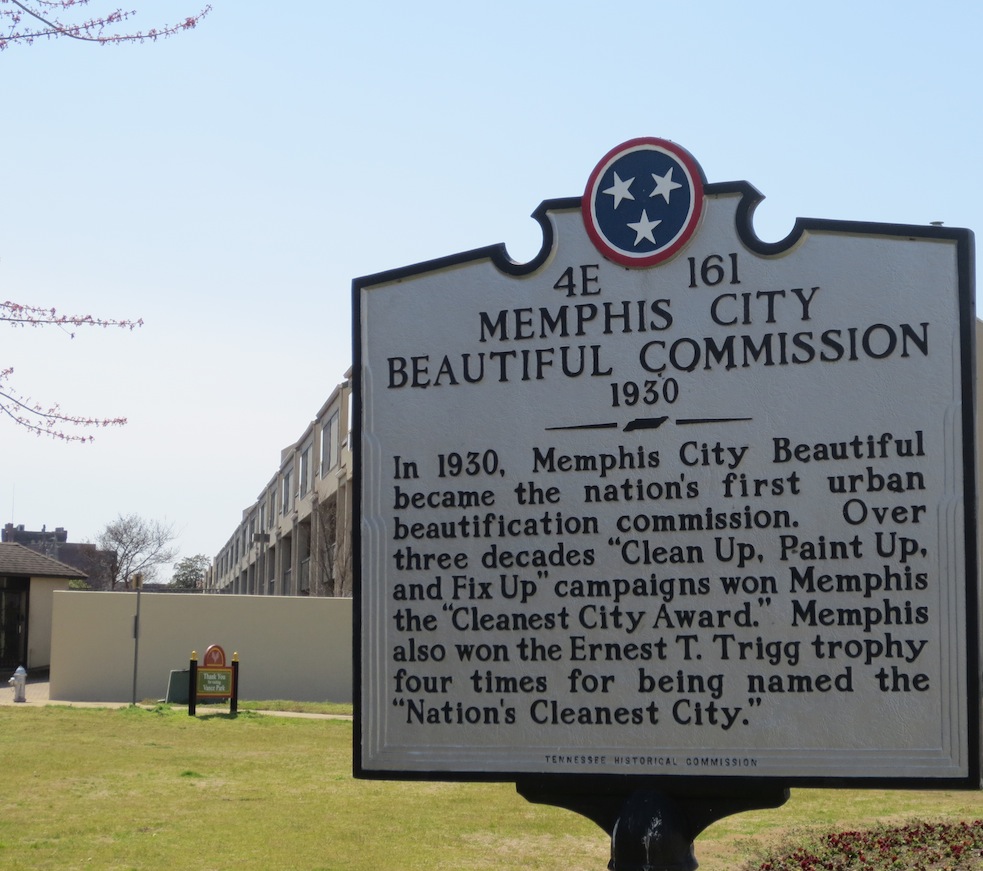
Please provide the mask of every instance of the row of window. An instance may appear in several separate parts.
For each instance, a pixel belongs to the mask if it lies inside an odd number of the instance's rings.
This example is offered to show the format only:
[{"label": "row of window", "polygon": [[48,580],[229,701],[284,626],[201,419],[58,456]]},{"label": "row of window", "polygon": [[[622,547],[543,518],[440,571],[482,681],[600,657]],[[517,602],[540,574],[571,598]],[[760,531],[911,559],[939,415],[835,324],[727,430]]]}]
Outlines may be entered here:
[{"label": "row of window", "polygon": [[[281,474],[281,511],[285,516],[292,509],[295,496],[303,499],[312,488],[313,448],[313,438],[301,449],[297,463],[298,480],[295,492],[293,482],[293,464],[288,465]],[[338,465],[340,456],[339,425],[339,412],[335,411],[321,427],[321,462],[319,476],[324,478]],[[275,494],[270,492],[270,516],[275,515]]]},{"label": "row of window", "polygon": [[[314,487],[313,477],[316,459],[314,455],[315,436],[311,436],[281,469],[278,479],[258,501],[256,508],[242,528],[222,551],[217,561],[217,573],[219,577],[225,576],[248,552],[257,535],[268,535],[270,530],[275,529],[279,517],[288,515],[293,509],[296,499],[306,497]],[[319,433],[319,458],[318,476],[323,479],[336,470],[339,465],[341,454],[341,425],[340,410],[335,410],[321,423]]]}]

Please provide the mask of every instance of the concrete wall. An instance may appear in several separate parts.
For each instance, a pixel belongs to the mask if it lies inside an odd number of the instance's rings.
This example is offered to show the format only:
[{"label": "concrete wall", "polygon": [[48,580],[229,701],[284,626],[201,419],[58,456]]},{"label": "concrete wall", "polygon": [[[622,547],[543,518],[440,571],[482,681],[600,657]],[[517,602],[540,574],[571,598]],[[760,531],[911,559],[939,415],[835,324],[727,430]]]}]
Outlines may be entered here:
[{"label": "concrete wall", "polygon": [[[144,593],[140,595],[140,632],[136,700],[164,698],[170,670],[187,668],[193,650],[200,662],[209,644],[221,644],[230,662],[234,651],[239,653],[240,699],[285,699],[309,701],[352,701],[352,599]],[[136,593],[64,591],[54,593],[50,690],[52,700],[132,702],[134,666],[133,626],[137,603]]]},{"label": "concrete wall", "polygon": [[69,582],[64,579],[32,578],[30,582],[28,624],[28,644],[26,668],[31,669],[48,667],[51,659],[53,598],[55,591],[68,590]]}]

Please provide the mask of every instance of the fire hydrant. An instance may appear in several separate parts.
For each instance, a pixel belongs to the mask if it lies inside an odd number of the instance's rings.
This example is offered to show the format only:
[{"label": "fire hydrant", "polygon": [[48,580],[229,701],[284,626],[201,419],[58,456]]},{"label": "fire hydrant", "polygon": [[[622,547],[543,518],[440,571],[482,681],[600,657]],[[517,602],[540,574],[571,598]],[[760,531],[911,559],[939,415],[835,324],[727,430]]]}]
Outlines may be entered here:
[{"label": "fire hydrant", "polygon": [[27,672],[23,666],[19,666],[15,671],[12,677],[8,679],[8,684],[14,688],[14,702],[26,702],[26,684]]}]

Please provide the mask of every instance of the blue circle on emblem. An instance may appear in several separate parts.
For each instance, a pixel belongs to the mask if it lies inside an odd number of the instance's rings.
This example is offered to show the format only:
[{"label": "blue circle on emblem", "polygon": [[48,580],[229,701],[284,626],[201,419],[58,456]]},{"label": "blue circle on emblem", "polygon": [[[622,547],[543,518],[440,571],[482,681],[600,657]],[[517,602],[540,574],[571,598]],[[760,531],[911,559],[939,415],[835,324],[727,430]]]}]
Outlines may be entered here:
[{"label": "blue circle on emblem", "polygon": [[582,202],[582,212],[587,232],[600,252],[610,259],[627,266],[647,267],[670,259],[687,243],[698,225],[703,206],[703,176],[699,166],[688,152],[668,141],[654,138],[641,138],[624,143],[605,155],[592,172]]}]

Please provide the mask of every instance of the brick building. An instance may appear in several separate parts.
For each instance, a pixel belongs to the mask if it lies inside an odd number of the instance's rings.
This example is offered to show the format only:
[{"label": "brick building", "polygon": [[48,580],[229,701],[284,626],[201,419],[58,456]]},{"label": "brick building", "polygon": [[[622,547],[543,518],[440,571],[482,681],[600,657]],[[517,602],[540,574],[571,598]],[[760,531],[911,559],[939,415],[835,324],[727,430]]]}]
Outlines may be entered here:
[{"label": "brick building", "polygon": [[80,570],[87,579],[87,583],[92,589],[101,590],[109,589],[111,585],[112,569],[116,556],[113,552],[100,550],[95,544],[87,543],[68,542],[68,531],[60,526],[49,532],[45,526],[40,530],[27,530],[23,524],[16,526],[12,523],[7,523],[0,532],[0,540],[4,543],[14,543],[22,545],[38,553]]}]

